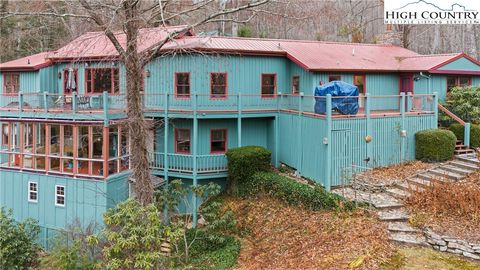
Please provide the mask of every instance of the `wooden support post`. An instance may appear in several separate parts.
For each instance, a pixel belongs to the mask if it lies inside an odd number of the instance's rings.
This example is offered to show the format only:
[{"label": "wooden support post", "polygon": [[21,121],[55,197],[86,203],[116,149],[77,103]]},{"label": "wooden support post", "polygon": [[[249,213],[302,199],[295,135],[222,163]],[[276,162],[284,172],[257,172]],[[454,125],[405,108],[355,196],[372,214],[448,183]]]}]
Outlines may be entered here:
[{"label": "wooden support post", "polygon": [[279,136],[279,122],[280,116],[278,111],[274,119],[274,137],[275,135],[274,141],[275,145],[274,146],[274,166],[278,168],[280,164],[279,163],[279,143],[280,145]]},{"label": "wooden support post", "polygon": [[327,94],[326,99],[326,119],[327,123],[326,146],[326,159],[325,182],[325,188],[328,192],[329,191],[331,190],[332,174],[332,128],[333,124],[332,119],[332,98],[331,94]]},{"label": "wooden support post", "polygon": [[73,150],[73,159],[72,161],[73,169],[72,173],[74,178],[76,177],[78,169],[78,164],[77,160],[78,156],[78,139],[79,141],[78,134],[78,127],[77,125],[73,125]]},{"label": "wooden support post", "polygon": [[237,98],[237,141],[238,147],[241,147],[242,145],[242,106],[241,93],[238,93]]},{"label": "wooden support post", "polygon": [[24,92],[20,91],[18,93],[18,104],[19,112],[22,112],[23,110],[23,102],[24,104],[23,97],[23,93]]},{"label": "wooden support post", "polygon": [[109,128],[108,126],[104,126],[103,129],[103,147],[102,151],[103,155],[103,176],[106,180],[107,176],[108,178],[109,170]]},{"label": "wooden support post", "polygon": [[[198,94],[196,93],[194,94],[193,107],[193,139],[192,143],[193,163],[193,186],[196,187],[198,183],[197,182],[197,161],[198,139],[198,121],[197,106],[198,106],[197,102]],[[197,197],[194,193],[193,196],[193,216],[192,218],[193,228],[195,228],[197,224]]]},{"label": "wooden support post", "polygon": [[43,98],[44,112],[47,113],[48,113],[48,92],[44,91],[43,94]]},{"label": "wooden support post", "polygon": [[109,121],[108,116],[109,111],[108,96],[108,92],[104,91],[103,94],[103,106],[104,122],[104,126],[108,126]]},{"label": "wooden support post", "polygon": [[372,137],[372,141],[368,142],[366,142],[366,162],[367,162],[365,167],[368,167],[369,164],[368,161],[372,160],[372,145],[373,141],[377,138],[373,138],[372,131],[371,110],[372,100],[369,93],[365,93],[365,105],[366,125],[366,130],[365,139],[367,135]]},{"label": "wooden support post", "polygon": [[298,117],[297,138],[297,147],[298,151],[297,158],[297,175],[300,175],[302,170],[303,149],[302,138],[303,118],[303,100],[304,96],[302,91],[298,96]]},{"label": "wooden support post", "polygon": [[470,138],[471,124],[469,123],[465,123],[464,128],[464,140],[463,144],[468,147],[470,147]]},{"label": "wooden support post", "polygon": [[50,153],[51,135],[50,124],[45,124],[46,133],[45,138],[46,142],[45,143],[45,169],[48,175],[48,171],[50,170],[50,159],[49,157]]},{"label": "wooden support post", "polygon": [[439,118],[438,109],[439,100],[438,96],[438,92],[434,92],[433,94],[434,102],[434,113],[435,111],[434,116],[435,114],[434,121],[434,126],[437,127],[438,125],[438,116]]},{"label": "wooden support post", "polygon": [[164,110],[164,151],[163,155],[164,161],[164,178],[168,186],[169,180],[169,172],[168,167],[169,169],[168,158],[168,148],[169,142],[168,138],[169,134],[169,118],[168,114],[169,108],[169,95],[170,94],[166,93],[165,105]]},{"label": "wooden support post", "polygon": [[76,114],[77,112],[77,93],[75,90],[72,94],[72,114]]}]

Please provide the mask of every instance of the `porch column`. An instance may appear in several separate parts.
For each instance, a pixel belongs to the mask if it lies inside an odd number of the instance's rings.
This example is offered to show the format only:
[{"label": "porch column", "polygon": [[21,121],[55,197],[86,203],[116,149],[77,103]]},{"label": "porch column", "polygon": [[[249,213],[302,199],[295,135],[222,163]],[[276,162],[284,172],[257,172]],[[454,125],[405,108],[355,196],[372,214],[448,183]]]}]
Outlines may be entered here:
[{"label": "porch column", "polygon": [[103,94],[102,99],[103,97],[103,106],[104,124],[106,126],[108,126],[109,119],[108,118],[109,107],[108,100],[108,92],[104,91]]},{"label": "porch column", "polygon": [[274,124],[274,144],[275,142],[274,149],[274,163],[275,167],[279,168],[279,146],[280,142],[279,141],[279,113],[278,111],[276,117],[275,115]]},{"label": "porch column", "polygon": [[304,96],[303,92],[300,92],[298,96],[299,101],[298,108],[298,117],[297,138],[297,147],[298,151],[297,162],[297,174],[301,175],[300,174],[300,173],[302,166],[302,160],[303,152],[302,137],[303,117],[303,100]]},{"label": "porch column", "polygon": [[372,141],[368,142],[364,141],[366,142],[366,159],[365,161],[367,162],[366,167],[368,167],[368,161],[372,160],[372,148],[371,143],[377,138],[373,138],[372,133],[371,135],[372,130],[371,115],[371,101],[370,94],[366,92],[365,97],[365,101],[366,99],[365,105],[366,125],[366,135],[364,136],[372,136]]},{"label": "porch column", "polygon": [[[197,93],[194,93],[193,102],[193,134],[192,147],[192,151],[193,165],[192,163],[193,171],[193,186],[197,186],[197,165],[198,131],[198,124],[197,103],[198,99],[197,101],[198,96]],[[194,193],[193,196],[193,211],[192,222],[193,228],[195,228],[197,223],[197,197]]]},{"label": "porch column", "polygon": [[329,191],[331,190],[332,164],[332,145],[331,147],[332,141],[332,125],[333,127],[332,118],[332,98],[331,94],[327,94],[326,97],[326,110],[327,132],[326,137],[324,143],[325,145],[326,143],[326,159],[325,182],[325,188],[328,192]]},{"label": "porch column", "polygon": [[402,163],[405,159],[406,153],[405,140],[406,142],[406,134],[404,134],[404,132],[406,133],[406,127],[405,123],[406,113],[405,114],[406,100],[405,93],[401,91],[400,98],[400,102],[401,122],[401,127],[400,134],[399,134],[401,138],[401,150],[400,157]]},{"label": "porch column", "polygon": [[435,114],[434,119],[434,125],[432,126],[437,127],[438,125],[438,105],[439,103],[438,92],[434,92],[433,94],[434,102],[434,113],[435,111],[434,116]]},{"label": "porch column", "polygon": [[241,93],[239,92],[237,96],[237,141],[238,147],[241,147],[242,145],[242,112]]},{"label": "porch column", "polygon": [[169,166],[168,161],[168,147],[169,143],[168,139],[169,133],[169,118],[168,114],[169,108],[169,93],[166,93],[166,97],[164,111],[164,151],[163,155],[164,163],[164,179],[168,186],[169,180],[169,175],[168,177],[169,172],[168,170]]}]

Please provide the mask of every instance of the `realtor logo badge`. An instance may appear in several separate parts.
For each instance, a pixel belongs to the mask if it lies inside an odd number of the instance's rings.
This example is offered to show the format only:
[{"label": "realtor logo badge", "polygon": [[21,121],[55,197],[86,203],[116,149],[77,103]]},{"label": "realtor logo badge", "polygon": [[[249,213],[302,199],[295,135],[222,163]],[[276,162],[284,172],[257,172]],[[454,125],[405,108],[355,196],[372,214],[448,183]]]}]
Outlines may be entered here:
[{"label": "realtor logo badge", "polygon": [[480,24],[480,0],[385,0],[384,5],[384,23],[387,24]]}]

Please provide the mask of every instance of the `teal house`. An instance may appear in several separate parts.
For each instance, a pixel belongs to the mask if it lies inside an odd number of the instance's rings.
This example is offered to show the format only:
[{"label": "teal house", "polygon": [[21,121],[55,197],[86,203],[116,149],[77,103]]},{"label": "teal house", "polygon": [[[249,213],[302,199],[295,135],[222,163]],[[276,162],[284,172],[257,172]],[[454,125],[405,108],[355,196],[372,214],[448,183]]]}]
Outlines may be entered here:
[{"label": "teal house", "polygon": [[[420,55],[412,51],[391,45],[356,44],[308,41],[196,36],[192,30],[167,43],[156,57],[144,67],[143,111],[152,124],[148,136],[151,174],[162,180],[182,179],[185,183],[195,185],[213,181],[224,184],[227,176],[226,151],[230,148],[249,145],[260,145],[272,151],[272,166],[284,164],[293,168],[301,175],[320,183],[328,189],[348,183],[348,173],[354,168],[384,166],[414,159],[414,134],[420,130],[437,127],[438,101],[446,99],[450,88],[462,85],[480,85],[480,62],[464,54]],[[20,220],[30,217],[37,219],[42,227],[41,242],[46,244],[51,235],[77,220],[84,225],[95,223],[102,227],[102,213],[131,196],[129,153],[136,149],[130,149],[129,136],[125,127],[126,111],[126,92],[125,69],[112,45],[102,32],[88,32],[55,51],[41,53],[0,64],[0,129],[0,206],[13,209],[14,217]],[[343,81],[358,87],[359,93],[355,99],[359,107],[358,113],[346,116],[331,109],[336,97],[313,95],[315,87],[331,81]],[[178,27],[141,29],[139,37],[139,51],[146,52]],[[323,102],[327,108],[325,113],[315,113],[315,102]],[[117,32],[117,37],[124,41],[123,33]]]}]

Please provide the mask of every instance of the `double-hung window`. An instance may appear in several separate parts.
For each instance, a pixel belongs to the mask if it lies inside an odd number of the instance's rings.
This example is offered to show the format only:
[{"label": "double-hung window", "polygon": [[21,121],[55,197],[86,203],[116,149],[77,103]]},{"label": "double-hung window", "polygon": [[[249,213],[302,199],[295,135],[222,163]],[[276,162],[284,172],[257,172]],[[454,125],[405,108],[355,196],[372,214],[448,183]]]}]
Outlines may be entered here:
[{"label": "double-hung window", "polygon": [[210,97],[213,98],[218,98],[222,99],[227,97],[227,73],[211,73],[210,76],[210,89]]},{"label": "double-hung window", "polygon": [[190,98],[190,73],[175,73],[175,96],[178,98]]},{"label": "double-hung window", "polygon": [[292,94],[294,95],[298,95],[300,92],[300,77],[298,76],[293,76],[292,79]]},{"label": "double-hung window", "polygon": [[55,187],[55,205],[57,206],[61,206],[61,207],[65,206],[65,186],[57,185]]},{"label": "double-hung window", "polygon": [[191,139],[190,138],[190,129],[175,129],[175,152],[177,153],[190,154],[190,143]]},{"label": "double-hung window", "polygon": [[264,98],[272,98],[275,96],[276,88],[276,74],[262,74],[261,79],[261,96]]},{"label": "double-hung window", "polygon": [[213,129],[211,130],[210,143],[210,152],[213,153],[225,153],[227,148],[227,130],[225,129]]},{"label": "double-hung window", "polygon": [[38,183],[36,182],[28,182],[28,201],[31,202],[38,202]]},{"label": "double-hung window", "polygon": [[19,74],[13,73],[5,73],[3,79],[4,84],[3,87],[3,93],[6,95],[14,95],[18,94],[19,90],[20,82]]}]

